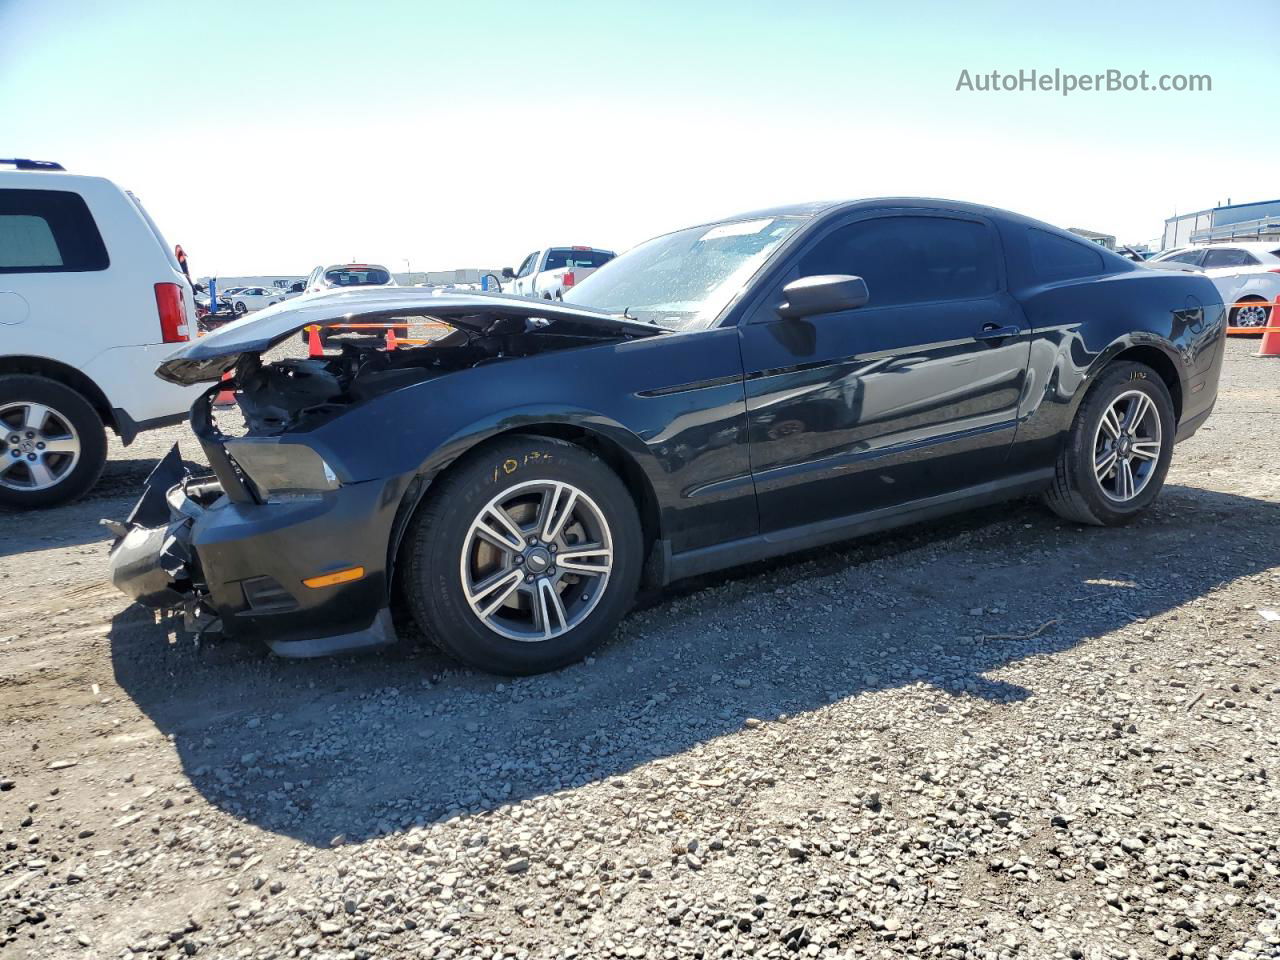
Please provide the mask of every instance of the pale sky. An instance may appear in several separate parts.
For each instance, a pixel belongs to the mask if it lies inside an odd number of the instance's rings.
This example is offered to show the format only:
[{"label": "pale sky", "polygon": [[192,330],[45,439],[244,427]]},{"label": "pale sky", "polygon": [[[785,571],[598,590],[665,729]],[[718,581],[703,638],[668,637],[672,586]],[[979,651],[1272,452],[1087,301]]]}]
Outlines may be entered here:
[{"label": "pale sky", "polygon": [[[222,0],[215,2],[0,0],[0,155],[59,160],[71,171],[108,176],[139,195],[170,241],[184,244],[195,275],[305,273],[317,264],[356,259],[416,270],[513,265],[538,246],[579,243],[622,250],[656,233],[785,201],[892,195],[937,196],[994,204],[1065,226],[1088,227],[1137,243],[1159,236],[1165,216],[1224,203],[1280,198],[1280,60],[1266,52],[1280,36],[1280,2],[1238,0],[1227,9],[1205,2],[1027,4],[1023,2],[718,2],[572,3]],[[959,73],[1043,71],[1210,74],[1212,92],[958,93]]]}]

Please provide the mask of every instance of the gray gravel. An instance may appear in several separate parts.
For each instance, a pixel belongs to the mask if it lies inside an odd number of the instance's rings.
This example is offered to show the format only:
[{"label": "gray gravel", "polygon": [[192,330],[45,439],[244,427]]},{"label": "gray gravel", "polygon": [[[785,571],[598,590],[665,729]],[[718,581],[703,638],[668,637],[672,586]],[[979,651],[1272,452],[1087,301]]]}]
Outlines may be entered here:
[{"label": "gray gravel", "polygon": [[0,518],[0,952],[19,957],[409,958],[598,957],[1280,958],[1280,623],[1266,618],[1280,600],[1280,363],[1247,359],[1257,341],[1232,342],[1219,409],[1203,431],[1178,449],[1167,489],[1153,512],[1127,530],[1078,529],[1025,502],[694,582],[643,603],[599,656],[552,675],[509,682],[470,672],[413,643],[365,657],[291,663],[236,644],[193,646],[103,586],[104,539],[91,520],[123,514],[138,479],[179,431],[165,431],[126,451],[95,498],[54,512]]}]

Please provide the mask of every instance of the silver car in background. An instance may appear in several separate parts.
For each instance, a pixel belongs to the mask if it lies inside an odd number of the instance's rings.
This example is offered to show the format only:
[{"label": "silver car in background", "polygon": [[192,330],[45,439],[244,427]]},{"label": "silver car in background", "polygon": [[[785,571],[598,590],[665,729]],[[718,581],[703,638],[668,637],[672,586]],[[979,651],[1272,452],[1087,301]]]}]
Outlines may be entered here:
[{"label": "silver car in background", "polygon": [[1249,241],[1193,245],[1174,249],[1154,257],[1148,262],[1154,266],[1173,266],[1183,264],[1203,272],[1215,285],[1221,294],[1224,304],[1233,305],[1229,317],[1229,325],[1240,327],[1263,327],[1267,326],[1275,303],[1280,295],[1280,241]]}]

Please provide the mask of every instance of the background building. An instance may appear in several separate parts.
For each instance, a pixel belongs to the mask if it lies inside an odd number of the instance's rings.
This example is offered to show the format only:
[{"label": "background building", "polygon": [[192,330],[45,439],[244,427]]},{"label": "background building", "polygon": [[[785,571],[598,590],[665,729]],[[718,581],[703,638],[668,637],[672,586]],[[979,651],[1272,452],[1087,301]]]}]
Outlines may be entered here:
[{"label": "background building", "polygon": [[1168,249],[1194,243],[1237,240],[1280,240],[1280,199],[1269,201],[1226,205],[1176,216],[1165,220],[1162,248]]},{"label": "background building", "polygon": [[1116,236],[1102,233],[1083,228],[1073,227],[1067,229],[1072,233],[1082,237],[1100,245],[1109,250],[1115,250],[1116,246]]}]

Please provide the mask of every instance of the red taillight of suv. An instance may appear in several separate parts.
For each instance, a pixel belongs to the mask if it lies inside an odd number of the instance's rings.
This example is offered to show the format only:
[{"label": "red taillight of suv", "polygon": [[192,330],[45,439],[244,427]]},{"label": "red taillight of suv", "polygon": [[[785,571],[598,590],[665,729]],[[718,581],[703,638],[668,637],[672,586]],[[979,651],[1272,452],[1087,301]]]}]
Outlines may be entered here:
[{"label": "red taillight of suv", "polygon": [[155,283],[154,288],[162,338],[164,343],[176,343],[189,341],[189,336],[182,287],[175,283]]},{"label": "red taillight of suv", "polygon": [[572,287],[576,281],[574,272],[570,271],[563,274],[562,285],[564,287]]}]

